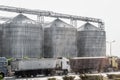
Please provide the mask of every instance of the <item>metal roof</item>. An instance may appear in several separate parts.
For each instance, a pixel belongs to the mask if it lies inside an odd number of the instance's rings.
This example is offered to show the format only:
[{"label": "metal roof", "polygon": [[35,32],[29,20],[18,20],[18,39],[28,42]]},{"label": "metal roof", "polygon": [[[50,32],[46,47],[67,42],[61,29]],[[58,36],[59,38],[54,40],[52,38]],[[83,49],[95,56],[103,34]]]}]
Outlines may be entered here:
[{"label": "metal roof", "polygon": [[85,24],[78,28],[78,31],[84,31],[91,30],[96,31],[94,30],[99,30],[101,29],[89,23],[85,23]]},{"label": "metal roof", "polygon": [[55,19],[55,20],[47,25],[45,25],[45,28],[50,27],[60,27],[63,28],[61,27],[66,28],[74,28],[72,25],[68,24],[63,21],[59,19]]},{"label": "metal roof", "polygon": [[24,23],[29,23],[36,24],[36,21],[33,20],[29,18],[22,14],[20,14],[18,15],[12,19],[7,21],[7,22],[4,23],[21,23],[19,24]]}]

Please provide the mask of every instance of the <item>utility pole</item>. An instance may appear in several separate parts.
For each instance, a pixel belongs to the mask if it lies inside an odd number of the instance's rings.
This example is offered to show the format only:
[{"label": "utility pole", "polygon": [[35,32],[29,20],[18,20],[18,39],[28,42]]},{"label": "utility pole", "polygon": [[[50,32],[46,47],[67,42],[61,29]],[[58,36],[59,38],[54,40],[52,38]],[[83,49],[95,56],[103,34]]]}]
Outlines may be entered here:
[{"label": "utility pole", "polygon": [[116,42],[115,41],[115,40],[111,41],[106,41],[109,43],[110,51],[110,56],[112,56],[112,43]]}]

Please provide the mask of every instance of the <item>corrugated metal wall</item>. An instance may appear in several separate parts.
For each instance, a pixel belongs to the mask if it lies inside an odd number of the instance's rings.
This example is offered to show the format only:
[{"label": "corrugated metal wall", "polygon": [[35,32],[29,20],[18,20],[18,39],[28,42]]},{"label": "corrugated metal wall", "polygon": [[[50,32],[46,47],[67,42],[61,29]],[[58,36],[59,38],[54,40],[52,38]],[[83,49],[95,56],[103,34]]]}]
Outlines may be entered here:
[{"label": "corrugated metal wall", "polygon": [[82,27],[81,26],[78,30],[77,36],[78,40],[77,38],[78,42],[77,40],[78,53],[78,57],[86,57],[101,56],[105,56],[106,54],[106,35],[105,31],[104,31],[97,27],[89,23],[84,24]]},{"label": "corrugated metal wall", "polygon": [[[44,29],[44,35],[43,32],[41,25],[34,21],[21,14],[20,14],[14,18],[13,19],[6,22],[3,26],[3,32],[1,29],[0,34],[0,46],[2,50],[1,55],[5,57],[16,57],[14,58],[28,57],[33,58],[45,56],[43,57],[65,57],[69,58],[78,56],[79,57],[101,56],[105,56],[106,54],[106,35],[105,31],[89,23],[87,23],[80,27],[78,30],[72,26],[64,22],[59,19],[57,19],[52,22],[48,24],[46,24],[42,27],[46,27]],[[44,36],[44,41],[43,39]]]},{"label": "corrugated metal wall", "polygon": [[50,25],[45,26],[44,33],[44,53],[45,57],[68,57],[66,58],[76,57],[77,55],[77,48],[76,44],[77,46],[76,37],[76,32],[77,32],[76,28],[75,28],[72,26],[64,22],[59,19],[56,19],[56,20],[49,24]]},{"label": "corrugated metal wall", "polygon": [[3,33],[2,28],[2,24],[0,24],[0,56],[2,56],[2,37]]},{"label": "corrugated metal wall", "polygon": [[3,51],[1,52],[5,54],[3,56],[10,58],[9,57],[19,58],[24,57],[34,58],[38,58],[42,56],[42,48],[43,34],[42,27],[36,22],[32,20],[21,14],[20,14],[11,20],[6,22],[4,25],[3,32],[4,30],[3,40],[3,44],[4,44],[2,48]]}]

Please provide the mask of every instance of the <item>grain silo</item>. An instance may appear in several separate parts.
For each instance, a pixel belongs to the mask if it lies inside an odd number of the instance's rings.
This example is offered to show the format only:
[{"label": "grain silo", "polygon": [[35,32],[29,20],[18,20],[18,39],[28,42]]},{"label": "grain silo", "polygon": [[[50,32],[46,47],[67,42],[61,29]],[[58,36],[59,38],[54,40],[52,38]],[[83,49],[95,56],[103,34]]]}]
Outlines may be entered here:
[{"label": "grain silo", "polygon": [[4,25],[3,29],[4,33],[3,38],[3,49],[2,53],[3,52],[5,57],[23,58],[25,57],[34,58],[38,58],[42,56],[42,48],[43,34],[42,27],[36,22],[35,21],[28,18],[22,14],[19,14],[19,15],[15,17],[11,20],[7,21]]},{"label": "grain silo", "polygon": [[86,57],[101,56],[105,56],[106,54],[106,35],[105,31],[100,28],[93,25],[89,23],[87,23],[82,26],[78,28],[77,37],[77,43],[78,53],[78,57]]},{"label": "grain silo", "polygon": [[44,31],[44,56],[47,57],[68,57],[68,58],[77,56],[77,52],[76,39],[76,35],[77,29],[70,25],[66,23],[59,19],[57,19],[47,25],[45,26]]},{"label": "grain silo", "polygon": [[2,35],[3,33],[2,28],[2,24],[0,24],[0,58],[2,55]]}]

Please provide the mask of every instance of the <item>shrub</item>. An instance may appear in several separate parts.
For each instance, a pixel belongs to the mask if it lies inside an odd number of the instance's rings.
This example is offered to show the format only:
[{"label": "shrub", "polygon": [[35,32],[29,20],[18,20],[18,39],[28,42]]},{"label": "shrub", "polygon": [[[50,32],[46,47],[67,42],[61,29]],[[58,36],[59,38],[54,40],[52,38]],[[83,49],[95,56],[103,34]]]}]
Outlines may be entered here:
[{"label": "shrub", "polygon": [[80,75],[80,78],[83,80],[103,80],[103,76],[99,75],[87,75],[83,74],[85,75]]},{"label": "shrub", "polygon": [[109,79],[115,79],[120,80],[120,75],[118,74],[109,74],[107,75]]},{"label": "shrub", "polygon": [[120,80],[120,78],[116,78],[115,80]]},{"label": "shrub", "polygon": [[0,80],[3,80],[3,76],[1,74],[0,76]]},{"label": "shrub", "polygon": [[64,75],[63,80],[74,80],[75,77],[73,76],[65,76]]},{"label": "shrub", "polygon": [[48,80],[56,80],[56,78],[48,78]]}]

